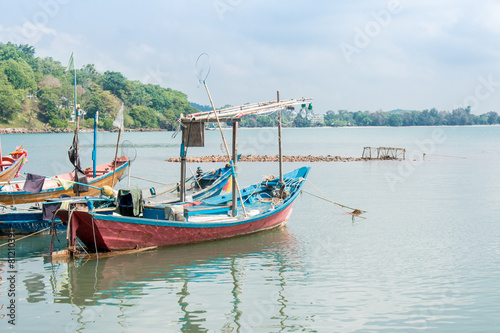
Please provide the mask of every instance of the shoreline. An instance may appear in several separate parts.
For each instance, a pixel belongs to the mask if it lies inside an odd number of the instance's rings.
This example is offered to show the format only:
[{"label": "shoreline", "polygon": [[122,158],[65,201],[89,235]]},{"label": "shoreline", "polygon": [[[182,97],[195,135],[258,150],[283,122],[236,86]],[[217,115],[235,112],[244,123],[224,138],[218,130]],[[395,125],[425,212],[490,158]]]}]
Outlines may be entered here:
[{"label": "shoreline", "polygon": [[[332,126],[310,127],[287,127],[283,129],[307,129],[332,128],[336,129],[343,128],[357,128],[361,129],[374,128],[422,128],[426,127],[433,128],[445,127],[449,128],[456,127],[491,127],[500,126],[500,124],[484,125],[479,125],[444,125],[422,126],[344,126],[336,127]],[[65,129],[57,128],[38,129],[18,128],[7,127],[3,128],[0,128],[0,134],[29,134],[60,133],[73,133],[75,129],[63,128]],[[123,132],[173,132],[172,130],[139,128],[140,129],[124,129]],[[239,130],[254,129],[275,129],[278,127],[240,127]],[[90,133],[94,131],[93,128],[80,128],[79,133]],[[98,129],[98,132],[118,132],[118,129],[106,130],[102,129]],[[222,129],[231,129],[230,127]]]},{"label": "shoreline", "polygon": [[[42,134],[47,133],[51,134],[62,133],[73,133],[75,129],[70,129],[66,128],[62,129],[59,128],[41,129],[13,128],[0,128],[0,134]],[[163,132],[169,130],[159,129],[146,129],[143,128],[139,129],[126,129],[122,132]],[[80,128],[78,133],[92,133],[95,129],[85,128]],[[109,130],[99,129],[98,128],[98,132],[118,132],[118,129]]]}]

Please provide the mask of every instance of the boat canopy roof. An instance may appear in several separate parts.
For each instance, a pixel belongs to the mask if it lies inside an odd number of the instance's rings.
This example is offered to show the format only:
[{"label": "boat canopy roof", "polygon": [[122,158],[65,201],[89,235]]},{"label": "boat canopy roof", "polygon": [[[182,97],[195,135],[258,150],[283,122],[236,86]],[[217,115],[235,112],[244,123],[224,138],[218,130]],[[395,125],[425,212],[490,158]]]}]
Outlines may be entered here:
[{"label": "boat canopy roof", "polygon": [[[248,115],[262,115],[269,114],[282,109],[293,109],[295,105],[301,105],[312,101],[312,98],[303,98],[299,99],[292,99],[280,101],[271,101],[248,104],[216,110],[218,118],[222,121],[226,122],[237,121],[242,117]],[[217,121],[216,117],[213,111],[207,111],[205,112],[200,112],[186,115],[180,118],[180,122],[213,122]]]}]

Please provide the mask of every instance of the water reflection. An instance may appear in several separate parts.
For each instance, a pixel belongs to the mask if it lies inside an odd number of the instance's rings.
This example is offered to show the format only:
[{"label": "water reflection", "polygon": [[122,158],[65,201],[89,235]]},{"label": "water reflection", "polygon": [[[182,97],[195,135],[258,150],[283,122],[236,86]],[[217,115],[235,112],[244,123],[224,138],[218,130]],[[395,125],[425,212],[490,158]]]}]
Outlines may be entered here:
[{"label": "water reflection", "polygon": [[38,273],[32,275],[23,281],[25,287],[28,294],[26,301],[30,303],[34,303],[39,302],[45,300],[45,290],[44,275]]},{"label": "water reflection", "polygon": [[[121,311],[117,319],[119,324],[125,325],[143,305],[143,301],[153,295],[167,294],[176,298],[175,304],[166,300],[164,304],[157,299],[151,306],[169,310],[171,316],[175,312],[178,317],[174,320],[170,317],[171,325],[178,325],[182,332],[207,330],[207,319],[213,322],[214,310],[220,314],[224,313],[218,326],[228,331],[242,332],[255,325],[272,322],[277,331],[284,331],[288,317],[286,313],[287,301],[285,295],[287,265],[295,261],[297,242],[290,231],[285,228],[260,234],[215,242],[161,249],[129,255],[124,255],[88,261],[82,260],[78,261],[72,260],[66,263],[45,262],[52,274],[54,302],[71,304],[79,309],[74,315],[79,327],[85,327],[86,310],[93,309],[94,313],[103,305],[114,305]],[[271,283],[273,290],[265,295],[263,300],[255,297],[254,293],[260,293],[254,287],[244,288],[246,283],[252,283],[247,275],[253,272],[263,275],[278,274],[278,278],[273,278]],[[31,283],[33,299],[41,301],[37,296],[36,283]],[[226,289],[223,294],[213,296],[214,285],[217,289]],[[257,316],[252,314],[256,307],[261,309]],[[205,290],[210,294],[208,301],[204,300]]]}]

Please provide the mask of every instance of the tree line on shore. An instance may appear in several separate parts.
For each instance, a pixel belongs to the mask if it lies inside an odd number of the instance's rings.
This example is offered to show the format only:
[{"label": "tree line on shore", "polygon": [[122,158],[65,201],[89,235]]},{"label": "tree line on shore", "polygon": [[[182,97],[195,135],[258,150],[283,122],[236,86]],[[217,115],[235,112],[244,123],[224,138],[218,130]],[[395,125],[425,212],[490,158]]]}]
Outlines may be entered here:
[{"label": "tree line on shore", "polygon": [[332,111],[328,111],[325,116],[325,124],[331,126],[344,126],[348,125],[359,126],[437,126],[446,125],[450,126],[461,125],[491,125],[500,123],[499,115],[493,111],[479,115],[472,114],[470,106],[463,108],[458,108],[451,111],[439,111],[434,108],[429,110],[417,111],[397,111],[385,112],[379,111],[372,113],[365,111],[352,112],[341,110],[337,113]]},{"label": "tree line on shore", "polygon": [[[283,117],[283,124],[287,127],[310,127],[331,126],[335,127],[352,126],[392,126],[396,127],[403,126],[445,126],[468,125],[491,125],[500,124],[500,118],[497,112],[491,111],[487,113],[479,115],[471,114],[470,106],[465,108],[458,108],[451,111],[439,111],[434,108],[430,110],[416,111],[390,111],[386,112],[380,111],[375,112],[363,111],[355,111],[340,110],[336,112],[328,110],[322,119],[305,117],[299,114],[293,118],[286,114]],[[277,126],[277,119],[273,116],[251,116],[241,119],[240,127],[272,127]]]}]

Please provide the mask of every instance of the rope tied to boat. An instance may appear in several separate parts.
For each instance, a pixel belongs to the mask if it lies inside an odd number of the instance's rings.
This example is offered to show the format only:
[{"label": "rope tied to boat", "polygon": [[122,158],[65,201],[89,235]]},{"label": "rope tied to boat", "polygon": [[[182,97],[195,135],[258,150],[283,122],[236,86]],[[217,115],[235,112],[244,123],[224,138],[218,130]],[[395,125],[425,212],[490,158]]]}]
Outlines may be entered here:
[{"label": "rope tied to boat", "polygon": [[351,215],[354,220],[354,217],[366,218],[362,216],[359,215],[361,215],[367,212],[367,211],[354,208],[335,202],[329,198],[313,184],[308,180],[307,181],[308,183],[321,194],[322,197],[319,196],[304,190],[301,191],[303,192],[318,198],[331,203],[337,206],[343,210],[347,215]]}]

